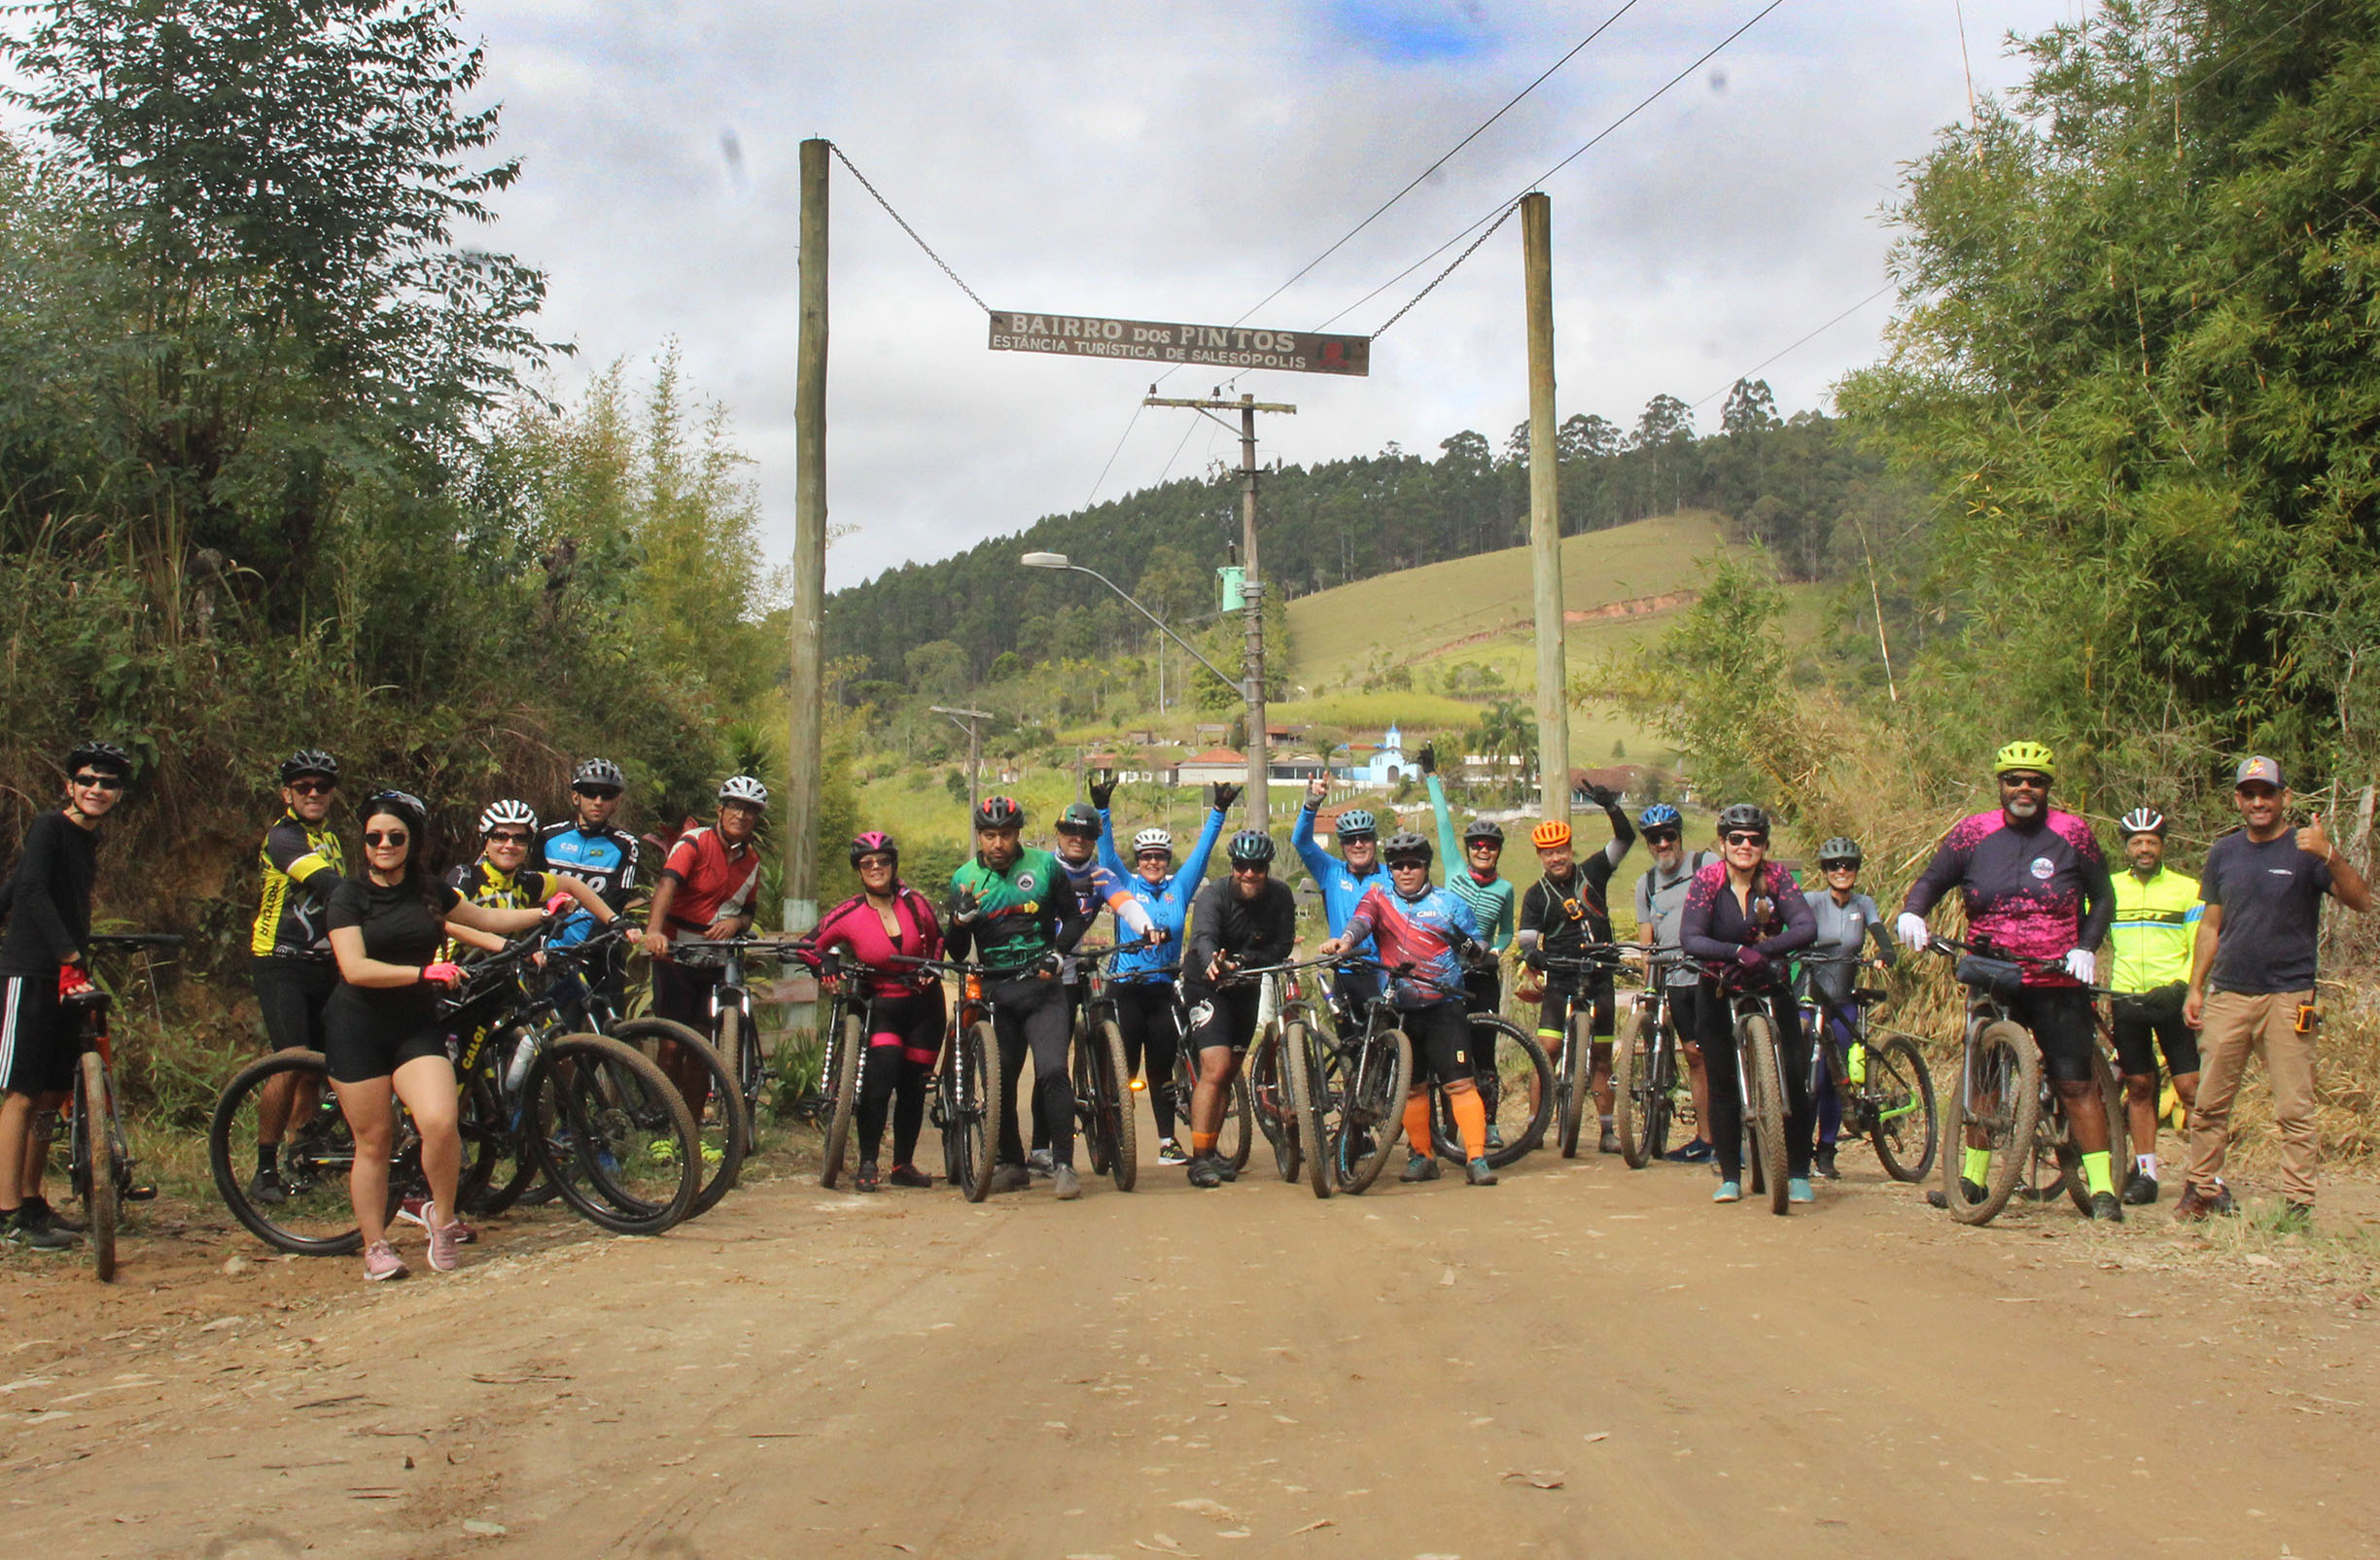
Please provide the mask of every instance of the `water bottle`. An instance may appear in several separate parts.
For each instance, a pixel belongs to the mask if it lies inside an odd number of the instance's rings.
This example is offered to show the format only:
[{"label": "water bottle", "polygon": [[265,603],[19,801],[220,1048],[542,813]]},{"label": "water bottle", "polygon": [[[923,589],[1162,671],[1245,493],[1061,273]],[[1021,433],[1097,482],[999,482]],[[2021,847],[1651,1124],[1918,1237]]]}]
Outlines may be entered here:
[{"label": "water bottle", "polygon": [[505,1076],[504,1085],[507,1094],[517,1097],[525,1082],[536,1056],[536,1048],[525,1034],[518,1034],[513,1055]]}]

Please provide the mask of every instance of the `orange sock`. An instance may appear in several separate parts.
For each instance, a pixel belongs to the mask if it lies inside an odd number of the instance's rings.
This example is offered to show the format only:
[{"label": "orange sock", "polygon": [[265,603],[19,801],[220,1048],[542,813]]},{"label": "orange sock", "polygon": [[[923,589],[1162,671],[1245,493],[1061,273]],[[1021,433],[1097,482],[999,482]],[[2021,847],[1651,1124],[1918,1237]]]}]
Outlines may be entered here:
[{"label": "orange sock", "polygon": [[1450,1108],[1463,1142],[1466,1160],[1478,1160],[1486,1155],[1487,1120],[1484,1097],[1473,1088],[1450,1094]]},{"label": "orange sock", "polygon": [[1403,1120],[1409,1153],[1426,1158],[1434,1153],[1428,1095],[1425,1090],[1409,1092]]},{"label": "orange sock", "polygon": [[1192,1153],[1194,1157],[1203,1157],[1212,1153],[1219,1136],[1218,1132],[1201,1132],[1194,1130],[1190,1133]]}]

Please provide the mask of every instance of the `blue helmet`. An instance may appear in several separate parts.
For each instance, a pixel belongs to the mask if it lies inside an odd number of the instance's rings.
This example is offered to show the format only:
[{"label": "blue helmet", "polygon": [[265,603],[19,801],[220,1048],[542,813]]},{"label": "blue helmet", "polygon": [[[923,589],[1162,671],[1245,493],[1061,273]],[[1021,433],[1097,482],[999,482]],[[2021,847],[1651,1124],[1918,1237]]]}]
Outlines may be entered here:
[{"label": "blue helmet", "polygon": [[1350,838],[1375,838],[1377,834],[1377,823],[1372,814],[1362,809],[1348,809],[1338,816],[1335,832],[1342,842]]},{"label": "blue helmet", "polygon": [[1640,828],[1649,829],[1658,827],[1682,825],[1682,815],[1675,806],[1665,803],[1655,803],[1645,809],[1639,816],[1638,823]]}]

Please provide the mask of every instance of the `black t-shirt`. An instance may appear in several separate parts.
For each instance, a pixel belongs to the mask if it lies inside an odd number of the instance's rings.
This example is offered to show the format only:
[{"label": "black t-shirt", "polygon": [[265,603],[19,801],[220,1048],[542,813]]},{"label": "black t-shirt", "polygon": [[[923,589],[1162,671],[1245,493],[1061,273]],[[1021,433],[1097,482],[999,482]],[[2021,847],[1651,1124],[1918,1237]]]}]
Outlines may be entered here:
[{"label": "black t-shirt", "polygon": [[2214,842],[2201,874],[2201,901],[2222,908],[2219,940],[2208,984],[2215,989],[2249,994],[2299,991],[2314,987],[2317,969],[2317,939],[2321,900],[2331,884],[2331,870],[2324,858],[2297,849],[2292,830],[2259,845],[2240,829]]},{"label": "black t-shirt", "polygon": [[361,928],[368,957],[398,965],[424,965],[434,960],[445,937],[440,918],[458,904],[462,897],[447,884],[433,884],[431,891],[439,910],[434,915],[419,888],[409,884],[384,888],[363,875],[343,880],[331,897],[326,918],[329,929]]},{"label": "black t-shirt", "polygon": [[49,808],[36,815],[27,829],[18,867],[10,884],[9,920],[4,942],[0,940],[0,972],[18,975],[54,974],[59,964],[84,952],[89,935],[90,903],[96,869],[96,833],[75,825],[60,809]]}]

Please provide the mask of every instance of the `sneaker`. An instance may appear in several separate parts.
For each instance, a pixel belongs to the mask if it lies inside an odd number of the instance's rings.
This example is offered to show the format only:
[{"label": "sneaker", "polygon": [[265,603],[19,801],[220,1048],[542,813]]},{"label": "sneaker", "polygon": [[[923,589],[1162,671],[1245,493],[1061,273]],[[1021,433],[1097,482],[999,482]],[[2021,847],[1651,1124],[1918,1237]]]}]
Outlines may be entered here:
[{"label": "sneaker", "polygon": [[678,1158],[678,1147],[675,1137],[657,1137],[648,1146],[647,1152],[649,1159],[656,1164],[665,1165],[676,1164]]},{"label": "sneaker", "polygon": [[2202,1222],[2213,1216],[2232,1214],[2235,1210],[2235,1202],[2228,1189],[2220,1185],[2213,1196],[2202,1193],[2193,1185],[2187,1183],[2176,1204],[2174,1216],[2177,1222]]},{"label": "sneaker", "polygon": [[877,1162],[872,1160],[862,1160],[858,1166],[854,1176],[853,1189],[856,1193],[872,1194],[881,1190],[882,1180]]},{"label": "sneaker", "polygon": [[1670,1162],[1697,1164],[1710,1162],[1716,1154],[1711,1145],[1698,1137],[1663,1156],[1664,1160]]},{"label": "sneaker", "polygon": [[2130,1206],[2141,1206],[2156,1203],[2159,1194],[2159,1185],[2156,1179],[2135,1168],[2123,1191],[2121,1199],[2124,1204]]},{"label": "sneaker", "polygon": [[2311,1203],[2291,1200],[2285,1202],[2283,1209],[2275,1218],[2273,1227],[2276,1233],[2289,1234],[2309,1234],[2312,1231],[2314,1209]]},{"label": "sneaker", "polygon": [[[424,1194],[414,1193],[402,1197],[396,1215],[398,1221],[416,1226],[428,1231],[430,1227],[425,1210],[430,1204]],[[458,1219],[451,1227],[458,1244],[473,1244],[476,1238],[476,1229]]]},{"label": "sneaker", "polygon": [[1187,1180],[1191,1186],[1201,1189],[1212,1189],[1223,1185],[1223,1178],[1219,1170],[1218,1162],[1212,1156],[1204,1156],[1188,1161]]},{"label": "sneaker", "polygon": [[10,1212],[0,1223],[0,1240],[34,1251],[69,1251],[79,1243],[75,1236],[37,1219],[26,1219],[23,1208]]},{"label": "sneaker", "polygon": [[1052,1171],[1053,1190],[1058,1200],[1073,1200],[1081,1196],[1081,1185],[1075,1170],[1070,1164],[1057,1164]]},{"label": "sneaker", "polygon": [[1188,1162],[1189,1158],[1176,1139],[1169,1136],[1161,1139],[1158,1152],[1159,1163],[1167,1165],[1184,1164]]},{"label": "sneaker", "polygon": [[250,1203],[261,1206],[278,1206],[287,1202],[290,1193],[277,1168],[259,1169],[246,1189],[246,1196]]},{"label": "sneaker", "polygon": [[1486,1147],[1490,1151],[1500,1151],[1505,1145],[1500,1127],[1491,1121],[1487,1127]]},{"label": "sneaker", "polygon": [[1441,1170],[1436,1159],[1423,1155],[1411,1155],[1400,1177],[1401,1182],[1412,1183],[1434,1181],[1440,1177]]},{"label": "sneaker", "polygon": [[1211,1158],[1214,1170],[1226,1183],[1236,1182],[1240,1173],[1238,1167],[1226,1157],[1217,1152]]},{"label": "sneaker", "polygon": [[997,1166],[993,1174],[990,1190],[996,1193],[1023,1191],[1031,1185],[1032,1177],[1026,1165],[1018,1163],[1004,1163]]},{"label": "sneaker", "polygon": [[88,1223],[58,1211],[52,1207],[41,1196],[29,1196],[23,1199],[22,1208],[47,1228],[74,1234],[86,1232],[88,1228]]},{"label": "sneaker", "polygon": [[430,1265],[436,1271],[445,1272],[454,1270],[458,1264],[464,1227],[459,1220],[440,1224],[435,1203],[425,1204],[423,1219],[429,1234],[427,1258]]},{"label": "sneaker", "polygon": [[1814,1151],[1811,1173],[1816,1179],[1838,1180],[1840,1176],[1837,1163],[1837,1151],[1834,1145],[1819,1145]]},{"label": "sneaker", "polygon": [[1621,1145],[1614,1127],[1608,1125],[1601,1127],[1597,1152],[1604,1155],[1620,1155]]},{"label": "sneaker", "polygon": [[715,1168],[724,1162],[724,1148],[705,1138],[700,1145],[700,1156],[706,1167]]},{"label": "sneaker", "polygon": [[[1983,1186],[1962,1176],[1959,1183],[1962,1195],[1969,1205],[1978,1204],[1987,1198],[1988,1193]],[[1928,1191],[1926,1197],[1929,1206],[1939,1209],[1946,1209],[1948,1205],[1944,1196],[1939,1189]]]},{"label": "sneaker", "polygon": [[2090,1197],[2089,1218],[2095,1222],[2122,1223],[2124,1219],[2123,1207],[2117,1195],[2111,1192],[2094,1192]]},{"label": "sneaker", "polygon": [[931,1177],[920,1171],[912,1164],[897,1164],[886,1175],[886,1183],[892,1187],[909,1189],[929,1189],[933,1183]]},{"label": "sneaker", "polygon": [[1796,1204],[1807,1204],[1814,1203],[1815,1196],[1810,1180],[1805,1177],[1793,1177],[1788,1179],[1788,1202]]},{"label": "sneaker", "polygon": [[1469,1161],[1466,1169],[1468,1185],[1484,1187],[1497,1185],[1496,1172],[1487,1158],[1483,1157]]},{"label": "sneaker", "polygon": [[1740,1201],[1742,1195],[1739,1182],[1732,1180],[1722,1179],[1711,1199],[1716,1203],[1734,1203]]},{"label": "sneaker", "polygon": [[1031,1174],[1045,1177],[1051,1176],[1053,1172],[1053,1162],[1051,1150],[1044,1147],[1032,1149],[1027,1156],[1026,1167]]},{"label": "sneaker", "polygon": [[364,1257],[365,1278],[368,1283],[409,1277],[409,1269],[389,1242],[384,1239],[372,1243],[367,1250]]}]

